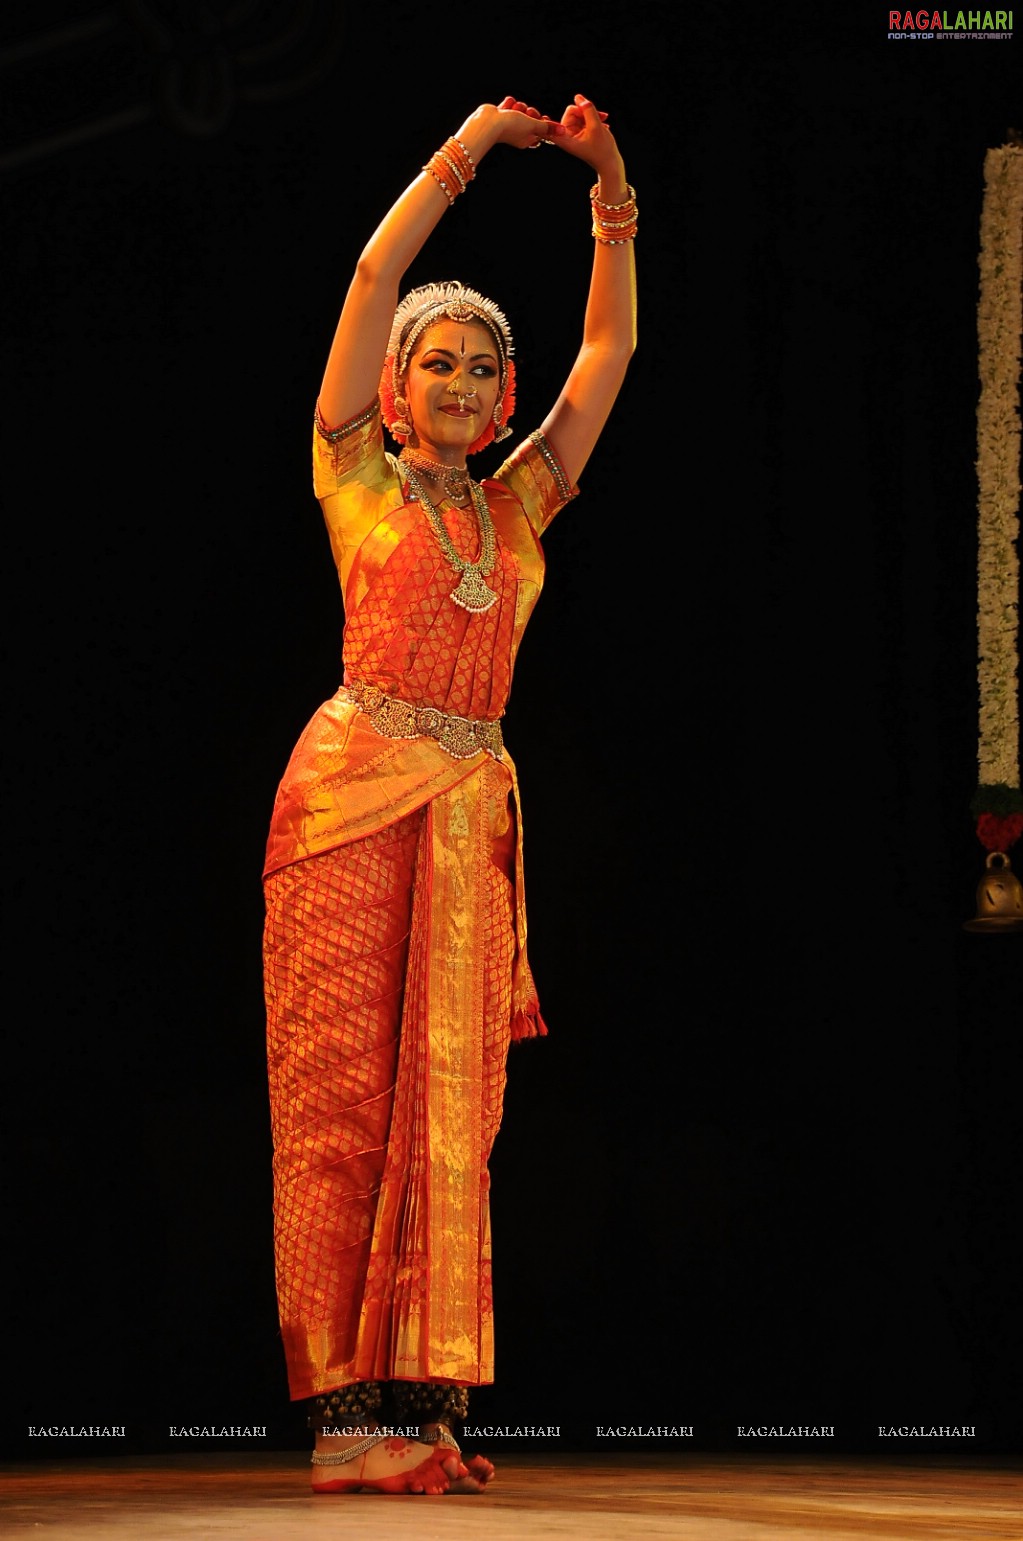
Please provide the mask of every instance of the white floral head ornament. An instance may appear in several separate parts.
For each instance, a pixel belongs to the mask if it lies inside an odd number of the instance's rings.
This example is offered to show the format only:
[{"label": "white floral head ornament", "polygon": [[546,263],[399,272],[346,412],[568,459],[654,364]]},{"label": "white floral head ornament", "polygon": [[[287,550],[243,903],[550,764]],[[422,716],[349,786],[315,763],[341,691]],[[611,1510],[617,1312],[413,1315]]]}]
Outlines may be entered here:
[{"label": "white floral head ornament", "polygon": [[397,308],[391,329],[379,392],[384,422],[395,439],[404,444],[413,428],[401,388],[401,380],[417,342],[427,328],[440,319],[482,322],[494,338],[499,360],[499,389],[492,419],[468,450],[473,454],[492,441],[505,439],[511,432],[508,423],[515,406],[515,366],[511,356],[515,348],[507,318],[495,303],[478,292],[456,281],[420,286],[407,294]]}]

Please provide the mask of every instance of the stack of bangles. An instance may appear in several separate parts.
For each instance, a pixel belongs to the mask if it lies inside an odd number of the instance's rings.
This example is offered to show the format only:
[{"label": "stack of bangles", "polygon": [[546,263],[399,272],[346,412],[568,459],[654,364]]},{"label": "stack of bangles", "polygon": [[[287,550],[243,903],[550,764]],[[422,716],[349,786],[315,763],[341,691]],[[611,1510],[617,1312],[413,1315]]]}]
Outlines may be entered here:
[{"label": "stack of bangles", "polygon": [[468,150],[459,139],[451,136],[421,169],[432,175],[447,198],[449,205],[454,203],[456,197],[465,190],[476,174],[476,167]]},{"label": "stack of bangles", "polygon": [[627,198],[619,204],[607,204],[598,198],[599,184],[595,184],[590,193],[593,218],[592,235],[601,244],[624,244],[635,239],[638,225],[638,214],[635,190],[631,185],[627,185]]}]

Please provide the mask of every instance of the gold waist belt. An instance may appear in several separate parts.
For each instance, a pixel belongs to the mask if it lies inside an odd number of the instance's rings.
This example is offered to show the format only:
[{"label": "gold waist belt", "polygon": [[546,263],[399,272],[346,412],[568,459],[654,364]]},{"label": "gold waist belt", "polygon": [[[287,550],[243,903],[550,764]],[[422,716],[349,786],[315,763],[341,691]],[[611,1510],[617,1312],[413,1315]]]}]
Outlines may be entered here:
[{"label": "gold waist belt", "polygon": [[374,729],[383,736],[406,739],[424,736],[432,738],[454,759],[466,759],[484,750],[499,762],[504,752],[500,721],[460,717],[429,706],[417,706],[386,694],[376,686],[350,680],[340,693],[367,716]]}]

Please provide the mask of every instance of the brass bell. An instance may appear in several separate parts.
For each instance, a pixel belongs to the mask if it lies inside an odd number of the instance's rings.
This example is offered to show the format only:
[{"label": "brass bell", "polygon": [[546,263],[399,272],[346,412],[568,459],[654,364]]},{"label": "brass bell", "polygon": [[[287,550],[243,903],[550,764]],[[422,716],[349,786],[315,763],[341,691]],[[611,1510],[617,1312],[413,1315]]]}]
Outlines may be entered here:
[{"label": "brass bell", "polygon": [[976,917],[964,924],[964,929],[981,932],[1023,931],[1023,884],[1012,870],[1010,859],[1005,853],[996,851],[988,853],[985,873],[978,885],[976,895]]}]

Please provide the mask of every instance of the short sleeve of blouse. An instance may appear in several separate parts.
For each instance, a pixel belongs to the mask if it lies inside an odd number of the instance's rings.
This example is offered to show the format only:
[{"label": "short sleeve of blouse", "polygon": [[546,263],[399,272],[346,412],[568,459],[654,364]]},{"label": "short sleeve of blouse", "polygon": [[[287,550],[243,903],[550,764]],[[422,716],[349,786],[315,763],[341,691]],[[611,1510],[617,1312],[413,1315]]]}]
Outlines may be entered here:
[{"label": "short sleeve of blouse", "polygon": [[344,585],[356,550],[386,514],[401,504],[401,482],[384,447],[379,401],[375,401],[364,412],[333,429],[326,426],[317,410],[313,435],[313,486],[324,512],[335,560]]},{"label": "short sleeve of blouse", "polygon": [[330,496],[351,480],[363,481],[390,475],[384,444],[379,402],[375,402],[355,417],[335,428],[329,428],[324,422],[317,407],[314,422],[313,449],[313,480],[315,493],[319,500]]},{"label": "short sleeve of blouse", "polygon": [[549,442],[540,430],[536,430],[519,445],[497,471],[494,478],[503,483],[522,504],[536,532],[541,535],[559,510],[578,494],[578,487],[572,485]]}]

